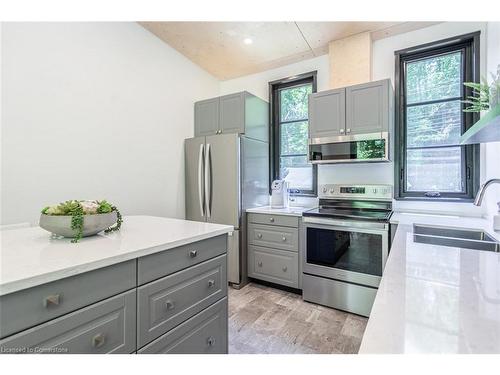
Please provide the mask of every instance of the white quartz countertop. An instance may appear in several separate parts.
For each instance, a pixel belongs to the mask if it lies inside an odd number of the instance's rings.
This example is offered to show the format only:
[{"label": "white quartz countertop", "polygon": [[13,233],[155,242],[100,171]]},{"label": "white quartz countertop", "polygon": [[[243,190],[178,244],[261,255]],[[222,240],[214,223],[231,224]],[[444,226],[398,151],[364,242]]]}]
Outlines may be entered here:
[{"label": "white quartz countertop", "polygon": [[394,213],[391,222],[399,224],[360,348],[361,353],[500,353],[500,253],[474,250],[417,243],[413,242],[413,224],[423,224],[482,229],[500,241],[500,233],[492,230],[491,222],[481,218]]},{"label": "white quartz countertop", "polygon": [[253,208],[245,210],[247,211],[245,212],[252,213],[273,214],[277,215],[294,216],[300,217],[304,211],[312,209],[314,207],[295,207],[293,206],[285,208],[271,208],[271,206],[264,206],[260,207]]},{"label": "white quartz countertop", "polygon": [[95,236],[83,238],[76,244],[70,243],[70,239],[59,239],[51,238],[51,234],[39,227],[26,228],[10,230],[0,232],[1,245],[0,260],[0,295],[6,294],[63,278],[180,246],[227,233],[233,230],[232,226],[159,217],[147,216],[125,216],[122,226],[120,231],[108,234],[99,234]]}]

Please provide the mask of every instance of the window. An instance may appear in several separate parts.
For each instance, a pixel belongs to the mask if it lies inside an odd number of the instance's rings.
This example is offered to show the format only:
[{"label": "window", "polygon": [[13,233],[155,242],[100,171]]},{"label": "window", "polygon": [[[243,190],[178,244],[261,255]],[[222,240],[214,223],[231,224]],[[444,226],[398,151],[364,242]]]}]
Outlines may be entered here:
[{"label": "window", "polygon": [[460,146],[459,137],[478,120],[477,114],[463,113],[464,105],[462,101],[472,94],[470,90],[464,86],[463,82],[477,82],[479,78],[479,32],[396,52],[396,158],[395,182],[397,199],[471,200],[478,188],[479,176],[479,147],[475,145]]},{"label": "window", "polygon": [[270,82],[271,124],[271,154],[270,162],[271,180],[284,179],[289,182],[290,192],[301,195],[316,195],[317,187],[316,177],[317,167],[308,162],[308,95],[316,91],[316,72],[312,72],[276,81]]}]

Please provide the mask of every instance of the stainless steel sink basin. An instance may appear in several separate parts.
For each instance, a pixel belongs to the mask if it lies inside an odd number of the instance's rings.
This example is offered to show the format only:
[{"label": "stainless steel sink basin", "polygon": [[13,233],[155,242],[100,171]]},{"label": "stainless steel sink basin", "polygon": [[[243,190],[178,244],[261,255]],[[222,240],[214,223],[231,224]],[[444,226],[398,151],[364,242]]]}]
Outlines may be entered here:
[{"label": "stainless steel sink basin", "polygon": [[414,224],[413,229],[415,242],[422,243],[445,246],[456,247],[485,251],[500,252],[500,243],[495,240],[492,236],[481,230],[436,226],[431,226]]}]

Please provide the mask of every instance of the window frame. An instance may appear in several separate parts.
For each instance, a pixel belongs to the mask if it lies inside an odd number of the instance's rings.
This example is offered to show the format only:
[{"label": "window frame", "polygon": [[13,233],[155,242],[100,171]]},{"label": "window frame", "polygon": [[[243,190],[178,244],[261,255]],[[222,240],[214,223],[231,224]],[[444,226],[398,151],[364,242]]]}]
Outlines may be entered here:
[{"label": "window frame", "polygon": [[[271,194],[271,184],[273,180],[279,179],[280,163],[280,99],[279,92],[281,89],[304,85],[305,84],[312,84],[312,93],[317,93],[317,71],[308,72],[269,82],[270,128],[270,140],[269,144],[270,148],[269,156],[270,173],[269,190]],[[317,197],[317,170],[318,168],[316,164],[312,164],[312,190],[306,190],[290,189],[290,195],[297,196]],[[309,112],[308,114],[308,124],[309,122]]]},{"label": "window frame", "polygon": [[[464,145],[462,151],[462,182],[465,186],[465,191],[460,193],[448,192],[440,192],[440,196],[430,196],[431,192],[415,191],[406,191],[407,180],[406,153],[407,149],[406,142],[406,102],[405,71],[406,63],[455,51],[463,50],[465,59],[462,72],[463,76],[463,82],[479,82],[480,78],[480,31],[433,42],[402,50],[395,51],[395,130],[394,186],[395,200],[447,201],[460,202],[472,202],[479,187],[480,159],[480,145]],[[462,134],[479,120],[479,114],[461,112],[463,128]],[[462,85],[462,99],[472,94],[472,89]],[[464,109],[463,102],[460,110]]]}]

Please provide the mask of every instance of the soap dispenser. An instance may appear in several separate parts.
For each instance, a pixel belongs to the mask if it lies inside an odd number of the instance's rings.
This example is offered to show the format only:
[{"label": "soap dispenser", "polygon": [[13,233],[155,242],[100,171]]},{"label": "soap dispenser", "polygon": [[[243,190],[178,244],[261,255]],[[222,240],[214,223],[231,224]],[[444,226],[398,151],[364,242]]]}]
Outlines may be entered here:
[{"label": "soap dispenser", "polygon": [[493,229],[496,231],[500,231],[500,202],[497,202],[498,207],[498,211],[496,215],[494,215],[493,220]]}]

